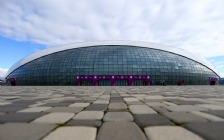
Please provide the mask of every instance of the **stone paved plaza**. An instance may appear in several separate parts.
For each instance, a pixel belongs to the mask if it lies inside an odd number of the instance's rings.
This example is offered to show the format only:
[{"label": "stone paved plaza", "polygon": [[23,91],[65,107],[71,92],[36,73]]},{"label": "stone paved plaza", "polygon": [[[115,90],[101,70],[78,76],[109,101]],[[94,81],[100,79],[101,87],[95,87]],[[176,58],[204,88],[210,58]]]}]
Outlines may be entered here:
[{"label": "stone paved plaza", "polygon": [[211,140],[224,140],[224,86],[161,86],[147,87],[55,87],[18,87],[2,86],[0,92],[0,140],[92,140],[184,140],[200,140],[204,139]]}]

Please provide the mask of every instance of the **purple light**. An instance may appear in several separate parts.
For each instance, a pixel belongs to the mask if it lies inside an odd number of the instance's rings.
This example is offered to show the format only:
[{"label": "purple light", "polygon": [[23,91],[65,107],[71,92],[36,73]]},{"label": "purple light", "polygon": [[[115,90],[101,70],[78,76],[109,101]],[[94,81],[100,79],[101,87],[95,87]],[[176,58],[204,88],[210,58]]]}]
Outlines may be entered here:
[{"label": "purple light", "polygon": [[[111,80],[111,85],[116,85],[116,80],[122,80],[120,79],[124,80],[123,79],[129,80],[129,84],[132,85],[133,85],[133,81],[136,80],[145,80],[148,86],[149,84],[148,85],[150,78],[150,76],[148,75],[78,75],[80,76],[76,76],[77,80],[77,85],[80,85],[80,81],[85,80],[83,79],[92,81],[95,86],[97,86],[96,82],[98,82],[98,80],[103,79],[105,79],[106,78]],[[211,80],[214,79],[216,78],[210,77]]]}]

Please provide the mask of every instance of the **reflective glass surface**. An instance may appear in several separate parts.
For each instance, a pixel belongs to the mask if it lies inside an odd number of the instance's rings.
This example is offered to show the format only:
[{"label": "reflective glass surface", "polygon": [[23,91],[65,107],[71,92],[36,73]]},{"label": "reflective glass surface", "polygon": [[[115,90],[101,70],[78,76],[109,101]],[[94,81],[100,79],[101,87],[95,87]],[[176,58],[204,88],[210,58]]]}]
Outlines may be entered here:
[{"label": "reflective glass surface", "polygon": [[[177,84],[177,80],[184,80],[186,85],[194,85],[209,84],[209,77],[214,77],[219,78],[213,71],[197,62],[179,55],[168,52],[148,48],[129,46],[95,46],[91,47],[86,47],[73,49],[59,52],[55,53],[39,58],[28,63],[20,67],[11,73],[8,78],[12,77],[16,77],[17,85],[75,85],[75,77],[78,75],[143,75],[151,75],[152,84],[159,85],[161,80],[165,80],[167,85],[172,85]],[[142,82],[136,82],[135,85],[138,85]]]}]

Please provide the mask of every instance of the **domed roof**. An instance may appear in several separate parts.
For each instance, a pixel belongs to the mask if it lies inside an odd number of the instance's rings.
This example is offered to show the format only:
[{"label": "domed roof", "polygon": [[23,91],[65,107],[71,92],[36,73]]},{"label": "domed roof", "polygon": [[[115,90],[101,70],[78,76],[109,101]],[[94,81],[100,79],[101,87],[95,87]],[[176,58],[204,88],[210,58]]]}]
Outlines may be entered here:
[{"label": "domed roof", "polygon": [[54,53],[66,50],[83,47],[97,46],[115,45],[132,46],[141,47],[145,47],[147,48],[160,50],[170,52],[175,54],[180,55],[198,62],[207,67],[213,71],[218,75],[212,64],[211,64],[206,60],[198,57],[181,49],[165,45],[158,44],[154,43],[145,42],[133,41],[92,41],[90,42],[85,42],[69,44],[55,47],[53,47],[39,51],[26,57],[22,59],[16,63],[8,70],[7,75],[7,76],[16,69],[25,64],[29,62],[44,56]]}]

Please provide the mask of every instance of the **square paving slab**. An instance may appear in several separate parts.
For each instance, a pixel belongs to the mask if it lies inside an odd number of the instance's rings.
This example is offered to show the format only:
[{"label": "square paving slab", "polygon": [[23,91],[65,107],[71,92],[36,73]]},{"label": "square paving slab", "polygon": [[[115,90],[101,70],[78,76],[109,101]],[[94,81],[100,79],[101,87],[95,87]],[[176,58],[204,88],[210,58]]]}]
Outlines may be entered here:
[{"label": "square paving slab", "polygon": [[101,121],[97,120],[71,120],[65,125],[72,126],[87,126],[100,127],[102,123]]},{"label": "square paving slab", "polygon": [[206,113],[214,115],[219,117],[224,118],[224,110],[209,110],[207,111],[203,111]]},{"label": "square paving slab", "polygon": [[89,105],[88,107],[86,107],[85,111],[103,111],[107,110],[108,105],[106,104],[93,104]]},{"label": "square paving slab", "polygon": [[136,124],[132,122],[105,122],[100,129],[97,138],[97,140],[146,140],[146,138],[144,134]]},{"label": "square paving slab", "polygon": [[156,126],[152,127],[148,127],[144,129],[148,138],[151,140],[203,140],[202,138],[195,134],[181,127],[175,126]]},{"label": "square paving slab", "polygon": [[46,114],[47,113],[10,113],[12,114],[8,114],[2,115],[0,117],[0,123],[13,122],[29,122]]},{"label": "square paving slab", "polygon": [[108,109],[111,110],[125,110],[127,107],[128,106],[124,103],[120,102],[115,102],[117,103],[110,103]]},{"label": "square paving slab", "polygon": [[104,112],[100,111],[82,111],[76,115],[75,114],[75,118],[74,116],[73,119],[80,120],[101,120],[103,118],[104,114]]},{"label": "square paving slab", "polygon": [[57,113],[50,113],[41,117],[36,119],[36,120],[33,121],[33,123],[40,123],[55,124],[62,124],[69,120],[70,119],[74,116],[74,113],[63,113],[59,112]]},{"label": "square paving slab", "polygon": [[83,107],[54,107],[45,111],[46,112],[64,112],[77,113],[84,109]]},{"label": "square paving slab", "polygon": [[106,121],[133,121],[134,120],[132,116],[129,112],[107,112],[104,117],[103,120]]},{"label": "square paving slab", "polygon": [[207,122],[208,120],[202,117],[191,113],[179,112],[167,112],[162,115],[164,115],[169,118],[169,119],[174,121],[175,122],[180,124],[182,123],[197,122]]},{"label": "square paving slab", "polygon": [[173,125],[173,124],[168,118],[158,114],[137,114],[135,115],[134,116],[135,122],[140,126],[142,127],[151,126],[168,125]]},{"label": "square paving slab", "polygon": [[177,112],[182,112],[197,111],[204,111],[209,109],[207,109],[199,106],[191,105],[179,105],[175,106],[165,106],[163,107],[170,111]]},{"label": "square paving slab", "polygon": [[129,105],[129,110],[134,114],[157,114],[157,112],[151,108],[146,105]]},{"label": "square paving slab", "polygon": [[200,122],[202,123],[191,123],[186,125],[186,129],[187,128],[192,131],[206,139],[217,140],[223,140],[224,138],[224,122],[210,122],[204,123]]},{"label": "square paving slab", "polygon": [[48,133],[49,133],[56,127],[55,125],[43,124],[39,124],[21,123],[7,123],[3,125],[0,125],[0,139],[3,140],[38,140],[44,136]]},{"label": "square paving slab", "polygon": [[74,139],[81,140],[95,140],[96,136],[96,133],[97,129],[93,127],[74,126],[72,127],[73,126],[69,126],[65,127],[61,127],[57,129],[53,132],[51,133],[42,140],[70,140]]}]

